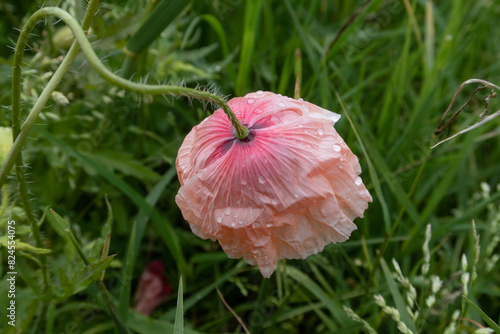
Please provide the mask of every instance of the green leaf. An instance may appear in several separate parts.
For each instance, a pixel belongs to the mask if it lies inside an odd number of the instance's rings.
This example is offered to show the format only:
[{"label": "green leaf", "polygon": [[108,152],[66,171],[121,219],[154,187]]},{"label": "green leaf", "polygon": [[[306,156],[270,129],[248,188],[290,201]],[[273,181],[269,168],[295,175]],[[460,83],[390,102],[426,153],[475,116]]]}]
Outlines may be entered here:
[{"label": "green leaf", "polygon": [[64,281],[63,295],[59,297],[61,301],[75,294],[84,290],[92,283],[98,280],[102,271],[109,267],[110,264],[116,255],[112,255],[102,260],[99,260],[79,270],[69,280],[64,276],[60,276],[62,284]]},{"label": "green leaf", "polygon": [[57,233],[64,238],[67,238],[67,229],[70,228],[69,224],[59,215],[53,210],[51,208],[50,210],[54,218],[54,220],[48,220],[53,224],[51,224]]},{"label": "green leaf", "polygon": [[183,315],[184,317],[183,306],[183,289],[182,276],[180,276],[178,292],[177,301],[177,305],[175,318],[174,329],[174,334],[183,334],[184,332],[184,322]]},{"label": "green leaf", "polygon": [[159,175],[143,165],[140,161],[134,160],[133,155],[125,152],[114,151],[110,150],[100,150],[91,153],[89,157],[94,160],[99,161],[103,165],[110,168],[121,172],[126,175],[135,177],[135,178],[143,180],[156,181],[161,177]]},{"label": "green leaf", "polygon": [[465,296],[461,296],[481,315],[481,316],[483,319],[490,327],[492,329],[496,332],[494,333],[500,334],[500,326],[493,321],[481,308]]}]

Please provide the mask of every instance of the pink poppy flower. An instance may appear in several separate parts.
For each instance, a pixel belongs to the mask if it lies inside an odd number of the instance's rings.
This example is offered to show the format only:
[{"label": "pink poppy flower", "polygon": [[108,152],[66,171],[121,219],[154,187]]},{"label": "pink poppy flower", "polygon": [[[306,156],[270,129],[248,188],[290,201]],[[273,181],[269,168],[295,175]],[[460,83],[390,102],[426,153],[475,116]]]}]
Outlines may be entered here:
[{"label": "pink poppy flower", "polygon": [[192,129],[185,139],[179,151],[176,165],[181,186],[175,200],[194,233],[204,239],[217,240],[228,256],[232,258],[243,258],[247,263],[258,266],[263,276],[268,278],[275,270],[279,259],[303,259],[322,250],[326,244],[346,241],[356,227],[352,220],[362,216],[372,199],[359,176],[361,170],[358,160],[332,126],[341,116],[302,100],[296,100],[272,93],[259,91],[239,98],[233,98],[228,103],[238,119],[251,131],[244,140],[236,139],[234,128],[221,108]]}]

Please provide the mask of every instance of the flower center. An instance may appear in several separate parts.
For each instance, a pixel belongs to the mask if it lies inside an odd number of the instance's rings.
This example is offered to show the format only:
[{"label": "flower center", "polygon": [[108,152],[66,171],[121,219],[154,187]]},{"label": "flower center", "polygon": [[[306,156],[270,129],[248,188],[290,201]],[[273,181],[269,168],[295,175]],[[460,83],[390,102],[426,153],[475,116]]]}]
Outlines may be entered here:
[{"label": "flower center", "polygon": [[254,139],[255,135],[255,132],[251,129],[249,127],[249,135],[248,133],[247,137],[241,139],[237,139],[241,142],[246,142],[244,143],[250,142]]}]

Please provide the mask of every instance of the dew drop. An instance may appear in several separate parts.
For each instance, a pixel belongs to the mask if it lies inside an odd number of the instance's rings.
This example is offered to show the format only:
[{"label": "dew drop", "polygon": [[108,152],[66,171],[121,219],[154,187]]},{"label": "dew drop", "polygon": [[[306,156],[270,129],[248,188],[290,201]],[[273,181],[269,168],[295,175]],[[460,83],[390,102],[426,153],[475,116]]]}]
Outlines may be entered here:
[{"label": "dew drop", "polygon": [[340,152],[341,150],[341,146],[336,144],[333,145],[333,150],[336,152]]},{"label": "dew drop", "polygon": [[239,219],[238,224],[242,225],[244,223],[242,222],[244,221],[240,220]]},{"label": "dew drop", "polygon": [[264,184],[266,181],[264,177],[262,176],[260,176],[258,180],[259,180],[259,183]]},{"label": "dew drop", "polygon": [[258,108],[257,108],[254,110],[255,114],[262,114],[263,110]]},{"label": "dew drop", "polygon": [[258,252],[258,251],[255,247],[253,250],[252,248],[252,253],[257,254]]},{"label": "dew drop", "polygon": [[344,161],[344,157],[343,159],[341,156],[340,161]]},{"label": "dew drop", "polygon": [[298,198],[299,196],[298,192],[297,194],[296,192],[294,195],[295,198]]},{"label": "dew drop", "polygon": [[324,133],[322,129],[318,128],[317,131],[317,132],[319,135],[323,135],[323,133]]},{"label": "dew drop", "polygon": [[241,183],[242,185],[246,185],[247,181],[245,179],[241,179]]},{"label": "dew drop", "polygon": [[362,184],[362,179],[359,177],[358,176],[355,180],[355,184],[359,186],[360,185]]},{"label": "dew drop", "polygon": [[250,100],[247,100],[247,103],[250,105],[254,103],[256,101],[252,99],[248,99]]},{"label": "dew drop", "polygon": [[304,126],[301,124],[299,124],[298,127],[301,128]]},{"label": "dew drop", "polygon": [[235,221],[234,223],[233,221],[231,224],[232,227],[235,227],[236,225]]},{"label": "dew drop", "polygon": [[255,222],[252,224],[253,228],[259,228],[260,227],[260,223],[259,222]]},{"label": "dew drop", "polygon": [[260,90],[258,91],[257,92],[258,95],[263,95],[264,93],[264,92]]},{"label": "dew drop", "polygon": [[298,101],[302,101],[300,102],[304,101],[303,98],[299,98]]},{"label": "dew drop", "polygon": [[222,222],[222,217],[217,217],[217,222],[220,223]]},{"label": "dew drop", "polygon": [[228,207],[225,211],[225,214],[228,215],[231,213],[231,209],[229,208]]},{"label": "dew drop", "polygon": [[279,202],[275,199],[273,199],[272,202],[272,204],[276,206],[278,203]]},{"label": "dew drop", "polygon": [[237,203],[238,205],[241,204],[241,200],[237,200]]},{"label": "dew drop", "polygon": [[270,227],[274,226],[270,223],[266,224],[266,227]]},{"label": "dew drop", "polygon": [[279,107],[284,108],[285,106],[285,104],[283,103],[279,103],[278,105]]}]

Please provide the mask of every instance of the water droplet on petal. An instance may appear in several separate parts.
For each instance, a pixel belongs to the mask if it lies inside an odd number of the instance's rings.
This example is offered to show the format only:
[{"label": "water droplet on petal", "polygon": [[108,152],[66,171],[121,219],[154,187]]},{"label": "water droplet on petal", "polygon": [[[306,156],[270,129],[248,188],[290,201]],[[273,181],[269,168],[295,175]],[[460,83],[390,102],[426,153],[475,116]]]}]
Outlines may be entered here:
[{"label": "water droplet on petal", "polygon": [[217,222],[220,223],[222,222],[222,217],[217,217]]},{"label": "water droplet on petal", "polygon": [[361,185],[362,184],[362,180],[361,177],[357,177],[355,180],[355,184],[357,185]]},{"label": "water droplet on petal", "polygon": [[341,146],[336,144],[333,145],[333,150],[336,152],[340,152],[341,150]]},{"label": "water droplet on petal", "polygon": [[242,185],[246,185],[247,181],[245,179],[241,179],[241,183]]},{"label": "water droplet on petal", "polygon": [[259,183],[264,184],[266,181],[264,177],[262,176],[260,176],[258,180],[259,180]]},{"label": "water droplet on petal", "polygon": [[323,135],[323,130],[319,128],[318,130],[317,128],[317,132],[319,135]]},{"label": "water droplet on petal", "polygon": [[284,108],[285,106],[285,104],[283,103],[279,103],[278,105],[279,107]]},{"label": "water droplet on petal", "polygon": [[263,95],[264,93],[264,92],[260,90],[258,91],[257,92],[258,95]]},{"label": "water droplet on petal", "polygon": [[262,114],[263,110],[258,108],[257,107],[254,111],[255,114]]},{"label": "water droplet on petal", "polygon": [[253,228],[259,228],[260,227],[260,223],[259,222],[255,222],[252,224]]},{"label": "water droplet on petal", "polygon": [[298,101],[304,101],[303,98],[299,98]]},{"label": "water droplet on petal", "polygon": [[267,226],[265,227],[271,227],[274,225],[270,223],[269,223],[265,225]]},{"label": "water droplet on petal", "polygon": [[228,215],[231,213],[231,209],[229,208],[228,207],[225,211],[225,214]]},{"label": "water droplet on petal", "polygon": [[257,252],[258,254],[258,249],[254,248],[253,250],[252,248],[252,253],[256,254]]},{"label": "water droplet on petal", "polygon": [[237,200],[237,203],[238,205],[241,204],[241,200]]},{"label": "water droplet on petal", "polygon": [[298,192],[297,194],[296,192],[294,195],[295,198],[298,198],[299,196]]},{"label": "water droplet on petal", "polygon": [[238,224],[242,225],[244,223],[242,222],[244,221],[240,220],[239,219]]},{"label": "water droplet on petal", "polygon": [[235,227],[236,225],[235,221],[234,223],[233,221],[231,224],[232,227]]},{"label": "water droplet on petal", "polygon": [[250,100],[247,100],[247,103],[250,105],[254,103],[256,101],[252,99],[248,99]]},{"label": "water droplet on petal", "polygon": [[275,199],[273,199],[272,202],[272,204],[276,206],[278,203],[279,202]]}]

